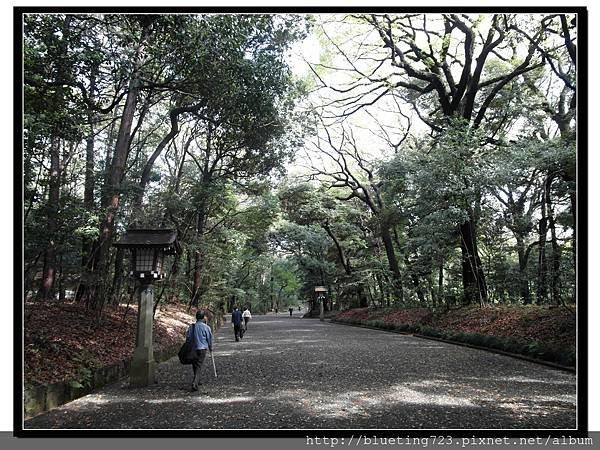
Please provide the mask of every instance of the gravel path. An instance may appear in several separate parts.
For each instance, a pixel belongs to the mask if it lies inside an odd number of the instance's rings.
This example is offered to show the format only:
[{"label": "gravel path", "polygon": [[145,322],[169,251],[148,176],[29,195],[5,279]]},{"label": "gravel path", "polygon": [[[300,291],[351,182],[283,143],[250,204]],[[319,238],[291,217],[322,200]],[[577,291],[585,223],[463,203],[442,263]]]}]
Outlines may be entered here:
[{"label": "gravel path", "polygon": [[297,311],[292,318],[285,314],[254,317],[243,340],[235,343],[229,321],[216,335],[215,358],[219,377],[214,379],[210,358],[203,365],[204,386],[200,393],[190,393],[191,367],[180,365],[176,357],[160,365],[157,370],[158,383],[148,388],[128,388],[126,380],[109,386],[25,422],[25,428],[135,429],[215,428],[219,429],[264,428],[313,429],[318,428],[465,429],[566,429],[576,427],[575,375],[524,361],[488,352],[401,335],[301,318]]}]

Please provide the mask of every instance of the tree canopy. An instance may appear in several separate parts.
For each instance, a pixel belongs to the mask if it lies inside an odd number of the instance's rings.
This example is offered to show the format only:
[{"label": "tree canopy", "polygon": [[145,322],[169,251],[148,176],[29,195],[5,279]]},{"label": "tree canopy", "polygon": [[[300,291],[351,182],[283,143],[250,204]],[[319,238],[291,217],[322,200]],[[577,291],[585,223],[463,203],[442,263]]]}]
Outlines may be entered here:
[{"label": "tree canopy", "polygon": [[[577,27],[575,15],[563,14],[128,14],[29,14],[23,16],[24,295],[37,301],[72,300],[82,302],[100,318],[104,307],[133,299],[136,285],[128,275],[130,254],[111,245],[129,228],[175,228],[184,251],[169,258],[166,277],[155,300],[227,310],[236,305],[262,311],[313,302],[315,285],[327,287],[327,308],[402,306],[450,307],[454,305],[501,303],[569,304],[575,302],[576,223]],[[305,42],[313,43],[310,55],[297,56]]]}]

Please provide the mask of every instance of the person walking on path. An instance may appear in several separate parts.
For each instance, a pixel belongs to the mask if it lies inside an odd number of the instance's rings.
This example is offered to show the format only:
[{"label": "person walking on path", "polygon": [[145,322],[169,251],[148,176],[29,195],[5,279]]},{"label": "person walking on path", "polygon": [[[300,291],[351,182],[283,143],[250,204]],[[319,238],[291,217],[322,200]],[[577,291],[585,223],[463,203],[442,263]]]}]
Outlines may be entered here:
[{"label": "person walking on path", "polygon": [[194,391],[198,391],[198,387],[201,383],[201,370],[202,364],[206,356],[207,350],[209,350],[212,354],[212,349],[213,337],[211,329],[205,322],[205,316],[204,311],[196,311],[196,317],[197,321],[194,325],[190,325],[185,337],[193,343],[196,354],[196,359],[192,362],[193,374],[194,373],[191,390]]},{"label": "person walking on path", "polygon": [[294,307],[289,307],[289,311],[290,317],[292,316],[293,308]]},{"label": "person walking on path", "polygon": [[249,321],[252,317],[250,312],[248,308],[245,307],[243,312],[242,315],[244,322],[244,326],[246,332],[248,328],[248,323]]},{"label": "person walking on path", "polygon": [[232,318],[231,318],[234,329],[235,340],[236,342],[243,338],[243,330],[242,332],[243,322],[242,314],[239,310],[237,306],[234,306],[234,310],[232,313]]}]

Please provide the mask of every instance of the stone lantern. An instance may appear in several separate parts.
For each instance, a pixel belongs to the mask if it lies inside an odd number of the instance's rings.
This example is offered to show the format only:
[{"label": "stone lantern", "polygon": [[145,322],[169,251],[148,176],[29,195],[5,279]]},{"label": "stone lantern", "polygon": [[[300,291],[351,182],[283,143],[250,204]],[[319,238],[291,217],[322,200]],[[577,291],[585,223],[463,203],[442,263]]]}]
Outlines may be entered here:
[{"label": "stone lantern", "polygon": [[315,288],[315,292],[317,295],[317,300],[319,303],[319,315],[320,321],[324,321],[324,308],[325,294],[328,290],[323,286],[316,286]]},{"label": "stone lantern", "polygon": [[136,340],[136,344],[130,372],[130,384],[134,387],[147,386],[155,382],[154,372],[155,368],[152,339],[154,297],[153,292],[153,281],[164,279],[164,255],[179,253],[181,248],[177,240],[177,231],[169,229],[130,229],[114,246],[131,250],[131,270],[130,275],[140,280],[140,285],[138,303],[138,316]]}]

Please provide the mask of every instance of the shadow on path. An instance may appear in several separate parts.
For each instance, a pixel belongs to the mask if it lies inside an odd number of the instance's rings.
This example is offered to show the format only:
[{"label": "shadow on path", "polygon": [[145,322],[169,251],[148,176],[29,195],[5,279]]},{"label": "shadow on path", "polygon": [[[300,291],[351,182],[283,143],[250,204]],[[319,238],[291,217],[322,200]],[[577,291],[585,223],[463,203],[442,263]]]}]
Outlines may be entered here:
[{"label": "shadow on path", "polygon": [[560,429],[575,428],[575,375],[520,360],[483,351],[374,330],[344,326],[281,314],[253,317],[243,341],[235,342],[229,322],[216,334],[215,360],[219,377],[214,378],[209,358],[203,366],[203,388],[200,393],[189,392],[191,369],[173,358],[157,368],[157,384],[147,388],[128,388],[127,379],[24,422],[26,428],[138,429],[177,428],[207,429],[268,428],[303,429],[321,428],[462,429]]}]

